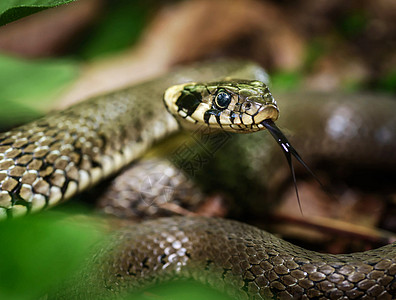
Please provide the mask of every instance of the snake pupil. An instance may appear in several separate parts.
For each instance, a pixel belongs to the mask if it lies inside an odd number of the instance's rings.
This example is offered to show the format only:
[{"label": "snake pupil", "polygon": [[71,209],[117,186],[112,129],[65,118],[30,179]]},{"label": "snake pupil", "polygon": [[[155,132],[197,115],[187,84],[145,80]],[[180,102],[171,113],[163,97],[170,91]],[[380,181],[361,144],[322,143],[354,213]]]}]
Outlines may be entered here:
[{"label": "snake pupil", "polygon": [[229,94],[225,92],[221,92],[219,93],[218,93],[215,99],[215,103],[220,109],[224,109],[230,104],[231,100],[231,98]]}]

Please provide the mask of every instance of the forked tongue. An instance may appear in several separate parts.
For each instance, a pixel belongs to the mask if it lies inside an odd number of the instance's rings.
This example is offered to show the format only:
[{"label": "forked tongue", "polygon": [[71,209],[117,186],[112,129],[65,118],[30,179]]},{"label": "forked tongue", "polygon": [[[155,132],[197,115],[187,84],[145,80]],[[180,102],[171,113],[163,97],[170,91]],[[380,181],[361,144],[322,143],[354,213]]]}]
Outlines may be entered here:
[{"label": "forked tongue", "polygon": [[297,186],[295,173],[291,155],[293,155],[303,166],[315,179],[321,186],[325,190],[323,185],[318,178],[303,160],[299,154],[289,142],[285,136],[281,131],[275,124],[271,119],[267,119],[261,122],[274,138],[281,148],[286,157],[288,164],[292,174],[295,190],[300,210],[301,214],[303,214],[300,200]]}]

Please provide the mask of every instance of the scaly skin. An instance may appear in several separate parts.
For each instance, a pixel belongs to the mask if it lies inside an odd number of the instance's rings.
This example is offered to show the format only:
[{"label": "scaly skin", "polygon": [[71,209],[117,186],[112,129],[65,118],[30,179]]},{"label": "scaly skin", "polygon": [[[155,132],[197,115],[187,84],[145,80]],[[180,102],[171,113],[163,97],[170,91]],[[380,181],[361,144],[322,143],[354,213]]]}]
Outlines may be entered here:
[{"label": "scaly skin", "polygon": [[[228,292],[238,298],[329,299],[391,299],[396,292],[396,244],[358,254],[340,255],[325,255],[299,248],[251,226],[227,220],[199,218],[168,218],[124,228],[112,236],[110,242],[101,247],[72,287],[62,291],[66,298],[94,299],[120,293],[130,288],[139,288],[158,282],[183,277],[198,279]],[[169,85],[191,80],[206,81],[229,75],[235,78],[260,79],[265,78],[265,73],[256,66],[242,63],[225,63],[183,69],[154,80],[114,93],[94,98],[62,112],[57,113],[0,135],[0,205],[3,216],[14,216],[41,209],[58,203],[89,187],[117,171],[129,162],[136,159],[157,140],[165,137],[178,129],[178,123],[162,106],[162,94]],[[206,123],[220,124],[218,119],[209,117]]]},{"label": "scaly skin", "polygon": [[[160,219],[126,227],[114,234],[99,251],[70,288],[63,291],[66,295],[65,299],[72,296],[78,299],[96,299],[102,296],[115,296],[129,289],[144,287],[173,279],[190,278],[206,283],[239,299],[391,299],[396,290],[396,259],[395,244],[361,253],[338,255],[323,254],[307,250],[284,241],[264,231],[242,223],[223,219],[196,217],[174,217]],[[89,277],[89,282],[83,280]]]},{"label": "scaly skin", "polygon": [[236,61],[228,64],[215,63],[181,69],[158,78],[114,93],[97,97],[73,106],[66,110],[53,114],[31,123],[4,133],[0,134],[0,217],[23,215],[31,211],[37,211],[65,200],[95,184],[119,170],[124,166],[136,159],[156,141],[179,129],[177,122],[165,109],[162,102],[164,92],[170,85],[198,78],[203,81],[212,80],[231,74],[253,79],[266,79],[266,73],[256,65]]}]

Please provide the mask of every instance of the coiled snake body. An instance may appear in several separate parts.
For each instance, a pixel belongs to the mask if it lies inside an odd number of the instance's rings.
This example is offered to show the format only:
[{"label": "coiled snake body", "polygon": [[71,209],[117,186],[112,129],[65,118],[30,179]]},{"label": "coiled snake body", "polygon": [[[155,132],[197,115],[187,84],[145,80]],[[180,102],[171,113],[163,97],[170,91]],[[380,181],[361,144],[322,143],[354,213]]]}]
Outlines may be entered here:
[{"label": "coiled snake body", "polygon": [[[198,67],[188,67],[154,80],[114,93],[94,98],[63,111],[0,135],[0,212],[2,216],[16,216],[54,205],[95,184],[137,158],[156,141],[183,127],[206,126],[233,131],[257,131],[263,128],[262,121],[266,119],[276,120],[278,115],[277,106],[266,86],[257,80],[266,81],[266,74],[256,65],[243,62],[206,63]],[[125,227],[112,235],[111,242],[102,247],[84,270],[72,289],[67,291],[65,298],[95,299],[120,293],[131,288],[140,288],[154,283],[177,278],[194,278],[226,291],[237,298],[274,299],[392,299],[396,292],[396,248],[394,244],[370,251],[345,255],[326,255],[302,249],[251,226],[234,221],[211,218],[189,217],[172,217]],[[247,80],[218,82],[202,85],[180,83],[194,80],[211,81],[226,76]],[[162,106],[162,94],[172,84],[180,84],[166,91],[165,102],[170,114]],[[172,115],[179,115],[177,121]]]}]

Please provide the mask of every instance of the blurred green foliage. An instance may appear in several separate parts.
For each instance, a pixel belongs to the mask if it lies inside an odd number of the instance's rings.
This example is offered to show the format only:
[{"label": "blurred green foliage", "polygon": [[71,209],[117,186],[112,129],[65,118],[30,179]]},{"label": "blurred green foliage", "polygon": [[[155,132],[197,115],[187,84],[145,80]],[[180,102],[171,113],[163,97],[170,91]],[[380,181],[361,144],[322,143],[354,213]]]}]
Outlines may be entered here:
[{"label": "blurred green foliage", "polygon": [[[54,101],[57,94],[78,76],[79,64],[84,61],[125,49],[135,42],[139,37],[146,23],[149,14],[153,6],[153,1],[141,1],[115,0],[107,3],[106,13],[101,16],[77,48],[69,55],[70,59],[56,58],[41,60],[26,60],[0,54],[0,131],[27,122],[40,116],[50,109],[50,104]],[[16,0],[0,2],[0,13],[8,8],[19,8],[34,5],[41,9],[71,1],[35,1]],[[23,17],[23,14],[15,14],[15,17]],[[36,12],[32,9],[30,13]]]},{"label": "blurred green foliage", "polygon": [[276,72],[272,74],[271,75],[271,90],[276,91],[285,91],[296,90],[300,86],[302,79],[302,77],[300,73],[296,72]]},{"label": "blurred green foliage", "polygon": [[72,61],[56,59],[36,60],[37,61],[26,60],[0,55],[0,102],[1,106],[0,113],[0,121],[2,125],[12,126],[29,120],[33,118],[36,118],[42,114],[51,102],[53,97],[63,87],[74,79],[78,73],[78,67],[76,63]]},{"label": "blurred green foliage", "polygon": [[[314,65],[317,60],[324,55],[325,55],[328,50],[328,45],[326,45],[327,41],[325,39],[321,38],[315,38],[308,43],[306,52],[305,57],[304,67],[306,70],[310,70]],[[301,73],[300,76],[302,76]]]},{"label": "blurred green foliage", "polygon": [[337,24],[338,31],[344,36],[347,38],[352,38],[359,35],[360,34],[364,31],[367,26],[369,20],[365,12],[363,11],[353,11],[341,18]]},{"label": "blurred green foliage", "polygon": [[183,299],[196,300],[204,299],[213,300],[230,300],[234,299],[211,288],[199,283],[191,281],[178,281],[165,284],[161,284],[146,290],[146,291],[139,293],[135,293],[132,295],[123,298],[123,300],[156,300],[160,298],[162,300],[185,300]]},{"label": "blurred green foliage", "polygon": [[0,239],[1,243],[0,252],[1,261],[0,266],[0,299],[37,299],[60,283],[73,273],[81,265],[93,243],[102,236],[95,228],[95,224],[87,222],[78,222],[68,219],[70,215],[52,212],[34,216],[30,216],[19,219],[15,219],[0,223]]},{"label": "blurred green foliage", "polygon": [[53,7],[71,2],[75,0],[0,0],[0,26],[26,16],[37,12],[47,8]]},{"label": "blurred green foliage", "polygon": [[393,71],[390,71],[381,78],[379,79],[378,86],[377,90],[378,89],[383,91],[396,93],[396,70],[391,70]]},{"label": "blurred green foliage", "polygon": [[116,0],[107,4],[106,13],[98,21],[86,37],[75,54],[81,59],[91,59],[115,52],[123,50],[131,45],[138,40],[143,29],[146,25],[149,13],[153,6],[152,1],[142,1]]}]

